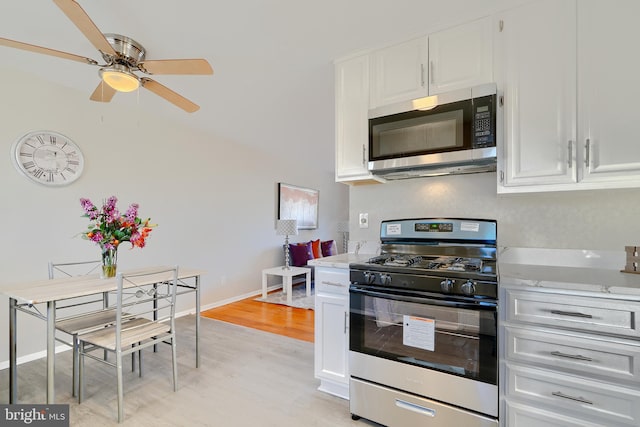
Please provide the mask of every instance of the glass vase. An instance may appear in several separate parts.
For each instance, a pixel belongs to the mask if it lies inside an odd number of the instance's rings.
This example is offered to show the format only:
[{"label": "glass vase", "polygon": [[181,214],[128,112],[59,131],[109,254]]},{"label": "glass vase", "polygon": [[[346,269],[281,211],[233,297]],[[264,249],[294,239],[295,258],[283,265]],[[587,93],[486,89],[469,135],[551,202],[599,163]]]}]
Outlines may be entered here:
[{"label": "glass vase", "polygon": [[116,276],[117,264],[117,247],[105,248],[104,246],[102,249],[102,278],[110,278]]}]

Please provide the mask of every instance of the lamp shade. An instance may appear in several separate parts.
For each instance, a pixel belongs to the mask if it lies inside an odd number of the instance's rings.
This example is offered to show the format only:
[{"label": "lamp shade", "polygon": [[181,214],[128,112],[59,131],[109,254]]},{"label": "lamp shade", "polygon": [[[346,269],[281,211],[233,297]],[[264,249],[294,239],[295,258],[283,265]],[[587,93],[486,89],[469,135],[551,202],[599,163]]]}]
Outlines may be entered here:
[{"label": "lamp shade", "polygon": [[298,235],[297,220],[293,219],[283,219],[277,221],[277,228],[276,226],[277,235]]},{"label": "lamp shade", "polygon": [[125,67],[118,64],[116,64],[108,68],[104,68],[100,70],[100,74],[103,81],[114,89],[121,92],[130,92],[137,89],[140,83],[139,78]]}]

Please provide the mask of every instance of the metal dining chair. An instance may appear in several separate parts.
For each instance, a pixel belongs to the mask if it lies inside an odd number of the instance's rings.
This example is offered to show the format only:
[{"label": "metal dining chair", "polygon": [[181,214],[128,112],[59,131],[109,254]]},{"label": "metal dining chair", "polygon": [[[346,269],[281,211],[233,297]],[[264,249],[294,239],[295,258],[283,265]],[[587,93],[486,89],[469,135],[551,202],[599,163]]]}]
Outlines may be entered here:
[{"label": "metal dining chair", "polygon": [[[175,307],[177,284],[178,266],[171,268],[158,268],[132,274],[118,273],[117,278],[118,285],[116,297],[116,322],[109,327],[79,335],[79,404],[84,399],[85,379],[85,359],[88,357],[116,368],[117,382],[118,422],[122,422],[124,418],[123,365],[123,357],[129,354],[160,343],[170,344],[172,353],[173,390],[177,392],[177,368],[175,322]],[[115,363],[91,353],[99,348],[115,355]]]},{"label": "metal dining chair", "polygon": [[[63,314],[69,313],[71,308],[75,308],[71,314],[61,316],[56,322],[56,330],[70,336],[71,340],[65,339],[56,334],[56,340],[73,348],[72,396],[76,397],[78,386],[78,335],[113,324],[116,320],[116,312],[114,307],[109,308],[108,294],[100,297],[96,296],[71,300],[64,304],[58,305],[57,311]],[[59,263],[49,262],[48,267],[49,280],[59,277],[73,277],[93,274],[101,269],[101,259],[84,261]]]}]

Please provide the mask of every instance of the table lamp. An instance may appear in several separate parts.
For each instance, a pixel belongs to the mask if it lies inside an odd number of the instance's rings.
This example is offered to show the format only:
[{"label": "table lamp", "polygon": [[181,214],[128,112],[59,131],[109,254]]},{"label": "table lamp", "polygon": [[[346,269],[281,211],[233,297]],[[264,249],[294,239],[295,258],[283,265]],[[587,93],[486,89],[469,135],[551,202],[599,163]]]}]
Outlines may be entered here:
[{"label": "table lamp", "polygon": [[282,219],[277,221],[277,235],[285,235],[285,265],[282,269],[290,269],[290,259],[289,244],[288,235],[298,235],[297,220],[293,219]]}]

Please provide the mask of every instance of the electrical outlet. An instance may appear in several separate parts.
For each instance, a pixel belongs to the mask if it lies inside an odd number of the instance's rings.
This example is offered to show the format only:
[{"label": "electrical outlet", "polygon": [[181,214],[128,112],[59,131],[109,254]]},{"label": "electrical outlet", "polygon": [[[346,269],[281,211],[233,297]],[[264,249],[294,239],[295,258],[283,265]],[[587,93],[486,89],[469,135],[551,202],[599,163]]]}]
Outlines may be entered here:
[{"label": "electrical outlet", "polygon": [[359,216],[359,227],[362,228],[368,228],[369,226],[369,224],[368,213],[360,213]]}]

